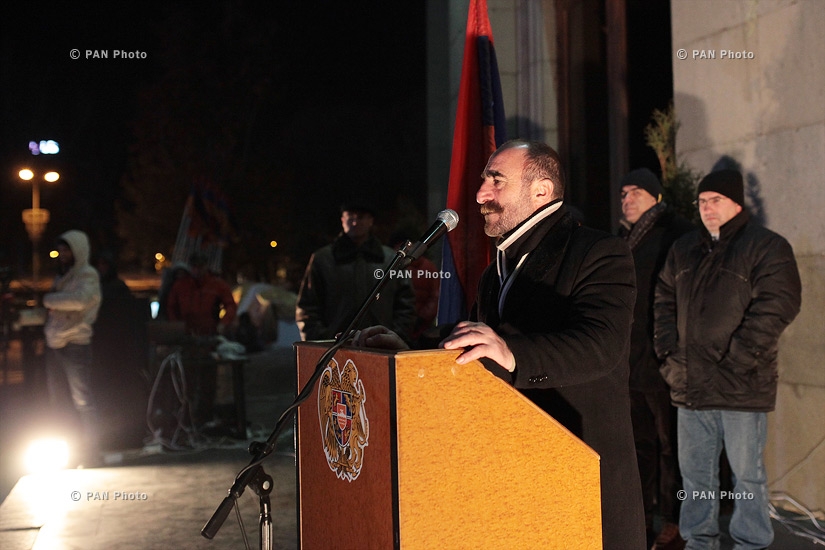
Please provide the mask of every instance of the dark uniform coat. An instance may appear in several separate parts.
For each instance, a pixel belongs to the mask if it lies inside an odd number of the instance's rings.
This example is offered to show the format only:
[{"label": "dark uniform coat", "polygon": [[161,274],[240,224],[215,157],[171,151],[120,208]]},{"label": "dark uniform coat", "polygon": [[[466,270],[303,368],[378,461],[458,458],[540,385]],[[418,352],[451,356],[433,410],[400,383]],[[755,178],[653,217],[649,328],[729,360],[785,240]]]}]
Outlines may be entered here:
[{"label": "dark uniform coat", "polygon": [[[341,234],[333,243],[316,251],[309,261],[299,292],[296,309],[296,320],[303,340],[333,339],[340,332],[346,329],[377,282],[376,273],[385,269],[394,257],[395,251],[383,245],[373,235],[359,247],[347,236]],[[372,304],[361,321],[355,328],[359,329],[374,325],[384,325],[408,340],[415,320],[415,296],[409,277],[391,277],[381,292],[379,299]]]}]

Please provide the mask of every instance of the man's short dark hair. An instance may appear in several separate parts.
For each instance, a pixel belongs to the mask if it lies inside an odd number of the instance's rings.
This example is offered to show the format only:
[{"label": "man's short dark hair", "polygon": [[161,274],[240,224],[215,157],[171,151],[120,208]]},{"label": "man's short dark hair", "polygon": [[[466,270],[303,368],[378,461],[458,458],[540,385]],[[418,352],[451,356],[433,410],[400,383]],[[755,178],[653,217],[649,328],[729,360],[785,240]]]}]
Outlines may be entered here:
[{"label": "man's short dark hair", "polygon": [[554,195],[552,199],[563,198],[566,183],[560,157],[554,149],[543,142],[518,139],[513,139],[504,143],[497,149],[495,154],[507,149],[516,148],[525,148],[525,160],[523,168],[523,182],[529,182],[545,178],[550,179],[554,184]]},{"label": "man's short dark hair", "polygon": [[360,215],[367,214],[375,218],[375,210],[372,205],[365,201],[351,201],[343,203],[340,207],[340,213],[349,212],[353,214],[358,214]]}]

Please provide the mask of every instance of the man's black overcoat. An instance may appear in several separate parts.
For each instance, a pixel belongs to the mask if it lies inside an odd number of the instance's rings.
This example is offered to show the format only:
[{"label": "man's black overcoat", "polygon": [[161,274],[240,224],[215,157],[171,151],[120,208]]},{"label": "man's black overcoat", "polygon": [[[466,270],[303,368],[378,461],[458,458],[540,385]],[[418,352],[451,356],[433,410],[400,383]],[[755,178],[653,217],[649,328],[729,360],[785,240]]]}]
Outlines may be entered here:
[{"label": "man's black overcoat", "polygon": [[516,358],[516,370],[512,375],[500,367],[488,367],[515,387],[593,448],[601,457],[602,516],[604,548],[644,548],[645,536],[642,500],[630,416],[628,377],[629,336],[635,301],[635,279],[633,261],[626,243],[618,237],[578,225],[563,205],[559,210],[540,222],[511,247],[521,256],[526,242],[532,249],[516,275],[499,316],[499,277],[495,265],[488,266],[482,277],[473,317],[491,326],[503,337]]}]

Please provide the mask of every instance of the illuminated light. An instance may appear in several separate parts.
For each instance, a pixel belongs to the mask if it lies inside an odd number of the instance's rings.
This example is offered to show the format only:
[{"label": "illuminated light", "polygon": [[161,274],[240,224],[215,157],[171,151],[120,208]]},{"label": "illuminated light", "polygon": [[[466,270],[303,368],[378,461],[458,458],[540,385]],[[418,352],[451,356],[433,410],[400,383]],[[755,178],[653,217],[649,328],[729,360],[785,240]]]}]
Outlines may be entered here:
[{"label": "illuminated light", "polygon": [[156,260],[161,262],[165,260],[165,256],[161,253],[159,253],[159,252],[155,254],[155,258]]},{"label": "illuminated light", "polygon": [[278,243],[274,240],[273,239],[270,243],[270,247],[273,248],[277,247]]},{"label": "illuminated light", "polygon": [[34,440],[27,450],[24,457],[24,463],[26,470],[32,473],[39,473],[64,469],[68,465],[69,457],[69,446],[65,440],[54,438]]},{"label": "illuminated light", "polygon": [[44,140],[39,142],[39,150],[41,154],[55,154],[59,153],[59,146],[57,142],[53,140]]},{"label": "illuminated light", "polygon": [[41,140],[40,142],[30,141],[28,147],[32,155],[47,154],[56,154],[60,152],[59,144],[53,140]]},{"label": "illuminated light", "polygon": [[53,171],[49,172],[48,172],[44,175],[44,179],[48,182],[52,183],[57,181],[59,178],[59,173]]},{"label": "illuminated light", "polygon": [[32,171],[28,169],[21,169],[18,174],[20,178],[27,181],[33,179],[34,175]]},{"label": "illuminated light", "polygon": [[51,250],[49,253],[49,257],[53,259],[54,259],[58,258],[59,254],[60,253],[56,250]]}]

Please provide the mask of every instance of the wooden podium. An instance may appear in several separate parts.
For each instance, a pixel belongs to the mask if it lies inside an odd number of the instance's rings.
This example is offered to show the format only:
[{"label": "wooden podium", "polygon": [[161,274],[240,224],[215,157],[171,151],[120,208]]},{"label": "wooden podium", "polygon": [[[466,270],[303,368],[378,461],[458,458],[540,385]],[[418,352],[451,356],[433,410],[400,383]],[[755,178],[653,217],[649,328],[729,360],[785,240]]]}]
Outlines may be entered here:
[{"label": "wooden podium", "polygon": [[[311,397],[298,409],[297,426],[298,518],[300,547],[306,549],[496,549],[598,549],[602,547],[598,454],[513,388],[490,373],[478,362],[456,365],[457,351],[425,351],[390,353],[343,348],[326,367]],[[307,383],[327,346],[317,342],[296,344],[299,390]]]}]

